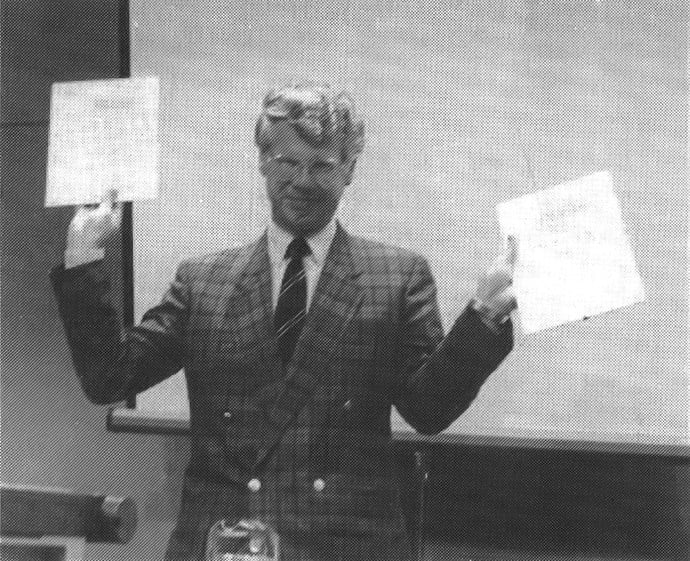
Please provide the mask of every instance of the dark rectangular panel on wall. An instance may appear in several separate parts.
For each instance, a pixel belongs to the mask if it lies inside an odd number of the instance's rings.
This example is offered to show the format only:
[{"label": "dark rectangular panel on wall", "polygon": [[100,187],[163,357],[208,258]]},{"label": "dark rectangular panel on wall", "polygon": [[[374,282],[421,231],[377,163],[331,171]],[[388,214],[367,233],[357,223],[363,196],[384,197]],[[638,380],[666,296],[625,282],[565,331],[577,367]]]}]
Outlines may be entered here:
[{"label": "dark rectangular panel on wall", "polygon": [[4,0],[2,4],[2,34],[3,42],[0,93],[2,97],[0,116],[2,123],[47,123],[49,113],[50,85],[56,81],[67,81],[118,77],[120,69],[120,48],[118,38],[119,5],[123,2],[116,0],[100,1],[80,0],[58,1],[24,0]]},{"label": "dark rectangular panel on wall", "polygon": [[[687,458],[652,457],[643,455],[468,446],[459,448],[445,445],[427,448],[426,453],[429,475],[426,486],[423,526],[427,543],[444,542],[476,551],[531,552],[542,555],[539,559],[646,559],[671,559],[680,561],[690,558],[690,493],[688,489],[690,464]],[[405,500],[412,531],[416,532],[419,481],[415,476],[412,448],[405,444],[398,446],[399,469],[408,492]],[[514,559],[498,555],[496,559]]]},{"label": "dark rectangular panel on wall", "polygon": [[[106,428],[106,410],[90,404],[82,393],[72,366],[47,272],[62,260],[66,232],[73,208],[44,208],[50,89],[52,82],[118,78],[122,69],[119,23],[126,0],[2,0],[1,17],[2,47],[0,97],[0,163],[2,247],[2,434],[2,479],[4,483],[74,489],[90,493],[111,493],[134,498],[140,513],[138,529],[130,545],[88,544],[84,558],[104,561],[122,559],[161,559],[176,512],[180,478],[186,456],[186,443],[159,436],[135,436],[111,435]],[[112,277],[117,284],[120,274],[120,249],[117,242],[110,249]]]}]

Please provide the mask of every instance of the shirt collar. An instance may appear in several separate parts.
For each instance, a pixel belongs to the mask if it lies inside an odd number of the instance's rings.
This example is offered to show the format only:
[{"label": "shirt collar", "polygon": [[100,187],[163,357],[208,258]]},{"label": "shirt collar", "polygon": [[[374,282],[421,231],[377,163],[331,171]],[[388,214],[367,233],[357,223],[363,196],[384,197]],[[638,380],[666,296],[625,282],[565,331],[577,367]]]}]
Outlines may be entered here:
[{"label": "shirt collar", "polygon": [[[322,230],[305,238],[311,250],[309,257],[317,264],[322,266],[328,253],[331,244],[336,232],[336,221],[334,217]],[[295,237],[271,220],[268,225],[267,229],[269,256],[271,263],[275,265],[283,262],[288,245]]]}]

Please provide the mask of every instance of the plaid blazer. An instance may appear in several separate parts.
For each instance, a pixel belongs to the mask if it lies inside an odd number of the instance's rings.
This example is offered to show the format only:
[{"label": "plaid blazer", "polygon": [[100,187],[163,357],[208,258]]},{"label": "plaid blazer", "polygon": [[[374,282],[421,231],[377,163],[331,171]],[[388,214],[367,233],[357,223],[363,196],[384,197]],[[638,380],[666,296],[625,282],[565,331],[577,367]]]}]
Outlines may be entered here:
[{"label": "plaid blazer", "polygon": [[388,559],[398,561],[410,558],[392,465],[390,413],[393,404],[417,431],[433,434],[444,429],[468,407],[486,378],[512,349],[512,330],[509,324],[499,335],[488,330],[469,307],[463,312],[445,338],[439,316],[434,281],[425,259],[411,252],[352,236],[338,226],[291,363],[282,368],[272,319],[271,286],[266,234],[251,244],[183,262],[161,303],[147,312],[140,324],[123,332],[108,297],[108,283],[100,264],[53,271],[53,281],[77,373],[87,396],[96,403],[110,403],[145,390],[184,367],[190,403],[191,455],[185,478],[178,521],[168,546],[167,559],[202,559],[207,531],[220,518],[257,517],[273,525],[281,536],[281,560]]}]

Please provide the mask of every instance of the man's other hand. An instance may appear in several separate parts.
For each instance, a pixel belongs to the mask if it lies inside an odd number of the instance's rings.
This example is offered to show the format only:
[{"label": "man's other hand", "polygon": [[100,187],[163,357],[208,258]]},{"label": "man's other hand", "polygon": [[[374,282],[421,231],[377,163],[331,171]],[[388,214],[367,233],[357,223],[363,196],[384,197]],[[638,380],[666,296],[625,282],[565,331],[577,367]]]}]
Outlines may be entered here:
[{"label": "man's other hand", "polygon": [[518,258],[518,243],[516,238],[508,235],[506,252],[497,258],[489,269],[479,277],[476,295],[472,306],[483,316],[499,324],[503,323],[508,319],[510,312],[518,306],[512,287],[514,268]]},{"label": "man's other hand", "polygon": [[121,206],[117,201],[117,191],[111,190],[105,194],[100,204],[96,205],[86,205],[78,207],[68,229],[65,256],[65,268],[73,267],[103,258],[104,254],[103,246],[106,240],[119,230],[122,215]]}]

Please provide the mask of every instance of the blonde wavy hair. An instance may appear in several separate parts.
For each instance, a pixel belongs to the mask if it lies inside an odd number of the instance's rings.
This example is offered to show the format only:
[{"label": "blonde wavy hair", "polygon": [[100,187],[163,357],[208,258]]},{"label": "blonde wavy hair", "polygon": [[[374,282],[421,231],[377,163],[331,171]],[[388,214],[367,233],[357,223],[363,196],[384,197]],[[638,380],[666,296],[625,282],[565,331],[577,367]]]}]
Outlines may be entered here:
[{"label": "blonde wavy hair", "polygon": [[280,121],[289,123],[301,138],[312,145],[319,146],[335,141],[341,143],[343,161],[353,160],[362,152],[364,144],[364,122],[357,116],[352,98],[344,91],[335,91],[326,83],[299,82],[269,91],[263,100],[262,111],[257,120],[255,131],[255,142],[263,154],[269,147],[273,138],[272,125]]}]

